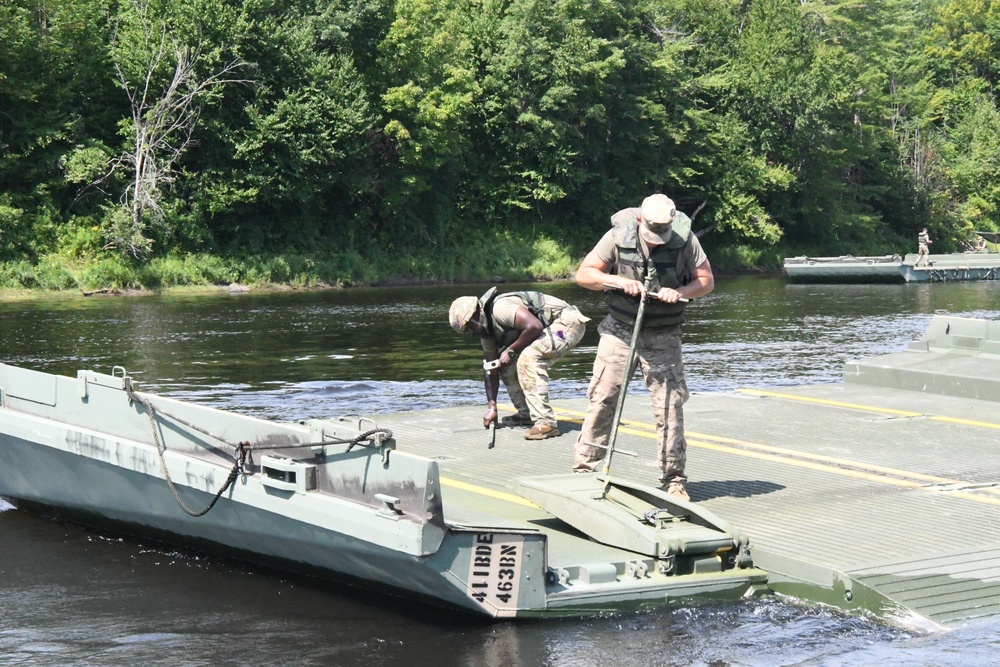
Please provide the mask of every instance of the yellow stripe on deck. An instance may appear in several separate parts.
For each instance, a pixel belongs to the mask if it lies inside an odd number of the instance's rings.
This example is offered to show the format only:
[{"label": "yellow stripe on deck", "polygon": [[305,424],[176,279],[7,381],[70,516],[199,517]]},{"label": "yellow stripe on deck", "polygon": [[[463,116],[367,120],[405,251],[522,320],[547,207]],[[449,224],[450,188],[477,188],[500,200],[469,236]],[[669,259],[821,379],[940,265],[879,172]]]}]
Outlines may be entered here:
[{"label": "yellow stripe on deck", "polygon": [[737,389],[739,393],[777,398],[794,401],[851,409],[868,412],[903,417],[924,417],[929,420],[990,429],[1000,430],[1000,423],[963,419],[939,415],[933,415],[924,413],[884,408],[862,404],[850,403],[771,391],[752,389]]},{"label": "yellow stripe on deck", "polygon": [[[955,486],[966,485],[961,481],[900,469],[870,464],[855,460],[809,453],[752,442],[687,431],[689,446],[750,458],[789,465],[816,471],[865,480],[881,484],[945,494],[991,505],[1000,505],[1000,498],[990,498],[960,490],[928,489],[927,484]],[[653,424],[623,419],[621,423],[639,428],[619,427],[619,432],[655,440],[657,435]],[[585,413],[563,409],[556,409],[559,416],[569,415],[581,418]],[[984,488],[977,491],[989,494],[1000,494],[1000,489]],[[570,417],[567,421],[580,424],[582,419]],[[829,401],[843,407],[851,404]],[[706,442],[692,438],[703,438],[715,442]],[[918,415],[918,413],[903,413],[909,415]],[[820,402],[819,398],[810,402]],[[940,421],[949,421],[948,417]]]},{"label": "yellow stripe on deck", "polygon": [[900,410],[831,400],[809,397],[805,397],[792,394],[771,391],[751,389],[738,389],[737,392],[754,395],[778,398],[834,407],[838,407],[882,414],[888,414],[901,417],[917,417],[924,416],[924,413]]},{"label": "yellow stripe on deck", "polygon": [[461,481],[451,478],[441,477],[440,481],[443,485],[516,504],[534,508],[538,506],[522,497],[517,495],[495,490]]}]

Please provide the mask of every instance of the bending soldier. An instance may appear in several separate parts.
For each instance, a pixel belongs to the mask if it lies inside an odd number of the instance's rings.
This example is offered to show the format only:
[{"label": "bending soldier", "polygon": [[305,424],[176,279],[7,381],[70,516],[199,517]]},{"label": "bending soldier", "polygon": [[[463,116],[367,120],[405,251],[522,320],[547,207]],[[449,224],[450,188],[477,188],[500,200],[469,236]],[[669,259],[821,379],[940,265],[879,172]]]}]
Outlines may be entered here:
[{"label": "bending soldier", "polygon": [[480,298],[464,296],[454,300],[449,311],[450,324],[456,332],[469,334],[481,340],[484,362],[499,362],[499,368],[488,369],[484,379],[488,407],[482,421],[486,428],[497,420],[496,399],[501,378],[518,413],[503,419],[503,423],[532,427],[523,434],[526,439],[539,440],[559,435],[558,423],[549,401],[549,369],[579,343],[585,333],[587,318],[575,307],[558,298],[535,291],[514,292],[497,295],[495,286]]}]

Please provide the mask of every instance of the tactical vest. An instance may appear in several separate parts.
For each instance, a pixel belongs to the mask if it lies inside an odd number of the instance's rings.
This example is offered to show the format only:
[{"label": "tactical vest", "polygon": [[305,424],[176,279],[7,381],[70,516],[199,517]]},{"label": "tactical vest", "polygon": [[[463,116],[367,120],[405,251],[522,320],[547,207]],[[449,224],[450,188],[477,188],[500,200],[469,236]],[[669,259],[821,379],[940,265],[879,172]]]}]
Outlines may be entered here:
[{"label": "tactical vest", "polygon": [[[671,227],[671,235],[666,243],[652,246],[650,256],[646,258],[639,240],[638,230],[640,208],[621,210],[612,217],[613,237],[617,251],[617,263],[614,269],[617,274],[623,277],[644,282],[648,273],[655,270],[649,291],[656,292],[662,287],[677,288],[690,282],[690,274],[678,275],[678,266],[681,253],[689,241],[691,221],[685,214],[678,211]],[[652,328],[683,324],[684,301],[671,304],[650,298],[645,305],[643,328]],[[610,290],[608,294],[610,313],[615,319],[628,325],[634,325],[639,305],[638,300],[619,290]]]},{"label": "tactical vest", "polygon": [[[505,340],[513,332],[496,326],[493,319],[492,309],[493,303],[497,297],[497,288],[492,286],[479,300],[485,318],[488,335],[495,341],[500,348],[504,348],[515,340],[517,335],[510,340]],[[520,291],[506,293],[502,296],[517,296],[532,315],[542,323],[544,329],[551,325],[543,306],[543,293],[536,291]],[[521,332],[515,332],[519,336]]]}]

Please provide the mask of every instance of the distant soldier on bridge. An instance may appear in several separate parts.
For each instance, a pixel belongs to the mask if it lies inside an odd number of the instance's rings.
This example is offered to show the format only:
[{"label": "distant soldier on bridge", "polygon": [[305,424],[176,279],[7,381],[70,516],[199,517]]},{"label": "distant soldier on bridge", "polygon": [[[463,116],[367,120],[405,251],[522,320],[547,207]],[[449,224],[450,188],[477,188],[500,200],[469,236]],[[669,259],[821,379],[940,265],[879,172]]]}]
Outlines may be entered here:
[{"label": "distant soldier on bridge", "polygon": [[928,265],[929,250],[929,246],[932,242],[929,237],[928,231],[925,226],[918,235],[918,248],[917,259],[914,264],[914,268],[920,267],[922,262],[925,267]]}]

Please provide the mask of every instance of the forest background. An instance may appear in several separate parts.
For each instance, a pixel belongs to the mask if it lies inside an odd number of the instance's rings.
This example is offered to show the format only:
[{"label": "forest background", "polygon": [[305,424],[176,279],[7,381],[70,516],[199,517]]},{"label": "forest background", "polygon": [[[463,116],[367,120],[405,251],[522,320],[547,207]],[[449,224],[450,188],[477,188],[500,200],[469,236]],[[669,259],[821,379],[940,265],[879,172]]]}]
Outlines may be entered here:
[{"label": "forest background", "polygon": [[994,92],[1000,70],[1000,0],[0,0],[0,286],[50,289],[244,283],[308,285],[567,277],[608,226],[610,215],[654,192],[665,192],[691,217],[716,270],[778,269],[782,256],[913,253],[918,230],[928,226],[936,253],[959,249],[978,230],[1000,230],[1000,117]]}]

